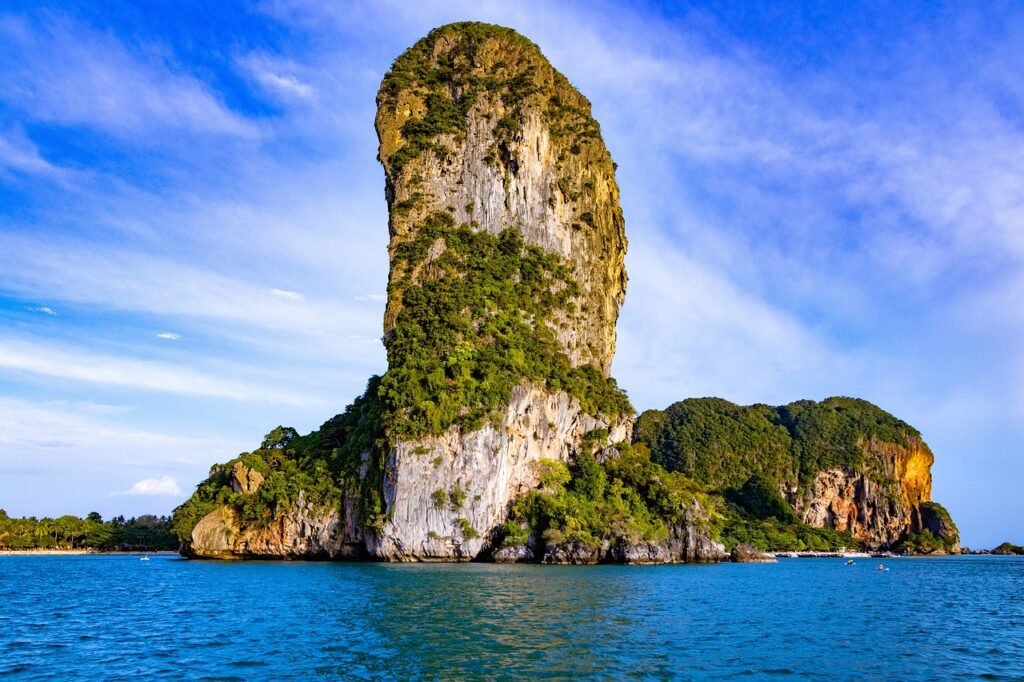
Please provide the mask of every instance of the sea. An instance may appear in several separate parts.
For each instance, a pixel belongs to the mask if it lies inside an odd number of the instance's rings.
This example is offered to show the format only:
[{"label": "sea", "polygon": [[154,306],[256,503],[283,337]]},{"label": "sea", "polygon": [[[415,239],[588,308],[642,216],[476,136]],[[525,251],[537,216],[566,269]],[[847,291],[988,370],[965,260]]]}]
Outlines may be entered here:
[{"label": "sea", "polygon": [[775,564],[636,566],[577,566],[191,561],[172,556],[86,556],[0,556],[0,677],[21,680],[81,679],[96,680],[193,679],[201,680],[416,679],[792,679],[849,680],[1024,679],[1024,557],[975,556],[884,560],[860,559],[849,567],[843,559],[781,559]]}]

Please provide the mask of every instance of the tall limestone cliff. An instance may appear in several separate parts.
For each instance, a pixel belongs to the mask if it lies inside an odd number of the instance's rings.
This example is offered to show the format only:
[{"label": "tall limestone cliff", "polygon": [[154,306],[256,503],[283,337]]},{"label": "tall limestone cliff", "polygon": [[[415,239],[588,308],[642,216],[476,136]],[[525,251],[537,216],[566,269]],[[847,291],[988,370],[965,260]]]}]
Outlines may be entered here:
[{"label": "tall limestone cliff", "polygon": [[[565,260],[576,286],[570,307],[560,311],[548,322],[573,365],[592,364],[607,377],[615,348],[615,325],[626,288],[624,261],[626,240],[613,164],[587,100],[543,56],[536,45],[509,29],[465,22],[436,29],[401,56],[384,79],[377,98],[376,127],[380,143],[379,156],[385,170],[392,258],[420,235],[424,221],[437,212],[447,212],[455,221],[498,236],[507,227],[518,231],[525,242]],[[392,333],[403,305],[400,290],[430,273],[393,266],[389,280],[390,294],[384,323],[385,335]]]},{"label": "tall limestone cliff", "polygon": [[[629,447],[634,409],[608,375],[615,348],[615,325],[626,288],[624,224],[612,162],[586,100],[526,39],[507,28],[463,22],[436,29],[397,59],[378,91],[376,123],[388,205],[391,265],[384,328],[389,367],[346,412],[305,437],[277,428],[258,449],[214,470],[192,499],[177,511],[174,522],[189,555],[207,557],[288,557],[367,558],[398,561],[467,560],[492,554],[557,562],[720,560],[723,548],[711,538],[714,518],[700,491],[672,477],[661,483],[645,453]],[[572,499],[591,508],[590,521],[614,515],[627,519],[604,530],[562,513]],[[608,467],[600,485],[587,487],[573,478],[580,456]],[[625,493],[633,506],[657,498],[664,508],[659,517],[622,506]]]},{"label": "tall limestone cliff", "polygon": [[391,425],[392,446],[383,481],[387,520],[369,544],[372,555],[390,559],[470,558],[479,554],[517,496],[538,485],[534,464],[541,459],[569,460],[587,433],[603,428],[612,441],[629,437],[631,409],[607,376],[615,347],[615,324],[625,288],[625,236],[613,166],[587,102],[529,41],[508,29],[479,24],[457,24],[435,30],[398,58],[380,87],[376,120],[389,209],[391,267],[384,327],[389,366],[383,389],[397,411]]}]

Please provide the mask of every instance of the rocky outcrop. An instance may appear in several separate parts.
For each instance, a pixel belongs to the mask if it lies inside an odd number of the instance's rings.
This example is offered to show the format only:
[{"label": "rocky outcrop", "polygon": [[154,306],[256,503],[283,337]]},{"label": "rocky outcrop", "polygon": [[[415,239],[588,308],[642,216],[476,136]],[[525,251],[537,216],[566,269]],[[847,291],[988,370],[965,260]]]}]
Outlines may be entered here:
[{"label": "rocky outcrop", "polygon": [[[499,330],[482,332],[488,318],[504,315],[516,323],[525,319],[541,336],[507,352],[527,352],[551,332],[560,356],[573,368],[591,364],[607,377],[615,347],[615,325],[626,287],[624,226],[612,164],[586,100],[543,56],[535,45],[507,28],[465,22],[436,29],[398,58],[380,88],[376,121],[389,210],[391,267],[384,327],[390,369],[416,367],[415,376],[423,374],[420,348],[441,342],[444,367],[455,361],[450,346],[461,348],[459,357],[489,351]],[[482,427],[451,424],[440,435],[393,434],[383,476],[384,522],[366,541],[371,556],[390,561],[468,560],[477,557],[494,539],[495,530],[507,519],[513,500],[538,484],[534,463],[541,459],[567,461],[579,450],[585,434],[602,430],[606,444],[631,437],[631,418],[607,418],[582,407],[579,400],[525,376]],[[440,225],[467,225],[472,231],[498,235],[510,227],[519,233],[524,244],[542,249],[568,270],[564,278],[544,287],[572,293],[568,305],[555,311],[508,308],[519,303],[485,302],[473,311],[472,329],[462,325],[450,331],[451,342],[423,337],[413,353],[396,335],[422,334],[421,319],[402,318],[406,292],[443,279],[445,296],[467,298],[479,274],[459,259],[440,266],[453,237],[435,237],[417,260],[403,257],[441,215]],[[503,261],[487,264],[498,269],[522,254],[502,246]],[[506,285],[512,287],[535,272],[533,266],[522,267]],[[439,364],[435,371],[454,384],[457,378]]]},{"label": "rocky outcrop", "polygon": [[[639,416],[633,433],[636,441],[650,447],[654,461],[722,492],[743,510],[739,522],[770,519],[785,526],[799,521],[814,527],[846,532],[868,548],[892,548],[930,526],[942,533],[943,546],[956,547],[955,526],[942,508],[931,502],[931,468],[935,457],[916,429],[869,402],[852,398],[834,397],[818,402],[803,400],[775,408],[765,405],[741,406],[716,398],[682,400],[663,410],[650,410]],[[747,490],[754,480],[765,481],[771,492]],[[780,509],[769,497],[779,497]]]},{"label": "rocky outcrop", "polygon": [[990,551],[983,550],[978,553],[997,555],[1024,555],[1024,546],[1015,545],[1009,542],[1005,542]]},{"label": "rocky outcrop", "polygon": [[366,558],[363,536],[352,501],[347,498],[342,505],[343,512],[326,505],[307,504],[304,494],[300,493],[296,502],[285,509],[267,527],[246,522],[232,506],[222,506],[203,517],[192,531],[191,540],[185,547],[185,554],[194,558],[219,559],[323,559]]},{"label": "rocky outcrop", "polygon": [[[915,546],[955,547],[955,525],[930,506],[932,454],[915,429],[867,402],[849,398],[742,407],[717,399],[689,400],[641,415],[634,430],[633,408],[609,376],[616,343],[615,326],[626,288],[624,223],[613,164],[587,100],[542,55],[536,45],[507,28],[462,22],[436,29],[397,59],[378,92],[376,125],[389,214],[389,274],[384,331],[389,366],[346,411],[306,437],[278,426],[257,450],[214,472],[174,517],[189,554],[202,557],[367,558],[391,561],[462,561],[490,557],[497,561],[662,563],[724,560],[724,547],[712,538],[722,524],[735,524],[729,541],[764,541],[759,524],[784,538],[795,527],[812,543],[848,541],[806,526],[846,531],[868,547],[891,547],[916,533]],[[528,504],[539,486],[563,511],[560,517]],[[548,486],[540,480],[542,459],[560,469],[561,479]],[[735,497],[753,479],[769,482],[757,490]],[[629,456],[616,464],[613,452]]]},{"label": "rocky outcrop", "polygon": [[467,560],[477,557],[492,539],[493,530],[506,520],[512,500],[538,485],[536,462],[542,459],[570,460],[587,432],[606,428],[610,442],[628,440],[632,421],[626,420],[613,424],[582,412],[578,402],[563,392],[549,392],[525,383],[516,388],[500,422],[466,434],[453,426],[442,436],[399,442],[392,450],[385,469],[384,494],[389,518],[382,528],[368,538],[368,551],[376,558],[392,561],[429,560]]},{"label": "rocky outcrop", "polygon": [[264,481],[264,476],[254,469],[246,466],[240,461],[235,463],[232,469],[230,485],[234,493],[243,494],[248,494],[255,493]]},{"label": "rocky outcrop", "polygon": [[923,501],[914,510],[912,516],[914,533],[908,538],[912,550],[916,544],[917,549],[929,553],[939,553],[958,554],[964,552],[960,545],[959,531],[947,510],[940,504],[930,501]]},{"label": "rocky outcrop", "polygon": [[[451,213],[456,222],[495,234],[510,226],[520,231],[526,242],[567,259],[580,289],[577,299],[579,314],[562,318],[555,331],[573,365],[592,364],[608,374],[615,348],[615,325],[627,282],[624,264],[626,241],[614,164],[602,140],[588,100],[555,70],[534,44],[508,28],[463,22],[436,29],[397,59],[379,91],[376,127],[380,143],[378,155],[385,169],[392,259],[401,245],[415,238],[422,220],[438,210]],[[389,298],[384,324],[385,335],[391,334],[402,303],[396,291],[405,273],[393,268],[389,278]]]},{"label": "rocky outcrop", "polygon": [[865,451],[865,460],[870,465],[861,470],[827,469],[817,473],[803,496],[793,496],[794,509],[804,522],[812,526],[850,532],[856,539],[871,548],[891,547],[908,534],[924,529],[919,511],[921,504],[931,499],[931,468],[934,458],[929,448],[919,437],[910,436],[905,445],[872,438],[859,442]]},{"label": "rocky outcrop", "polygon": [[712,563],[724,561],[728,557],[722,544],[714,540],[705,532],[701,531],[692,518],[670,527],[668,538],[655,542],[614,542],[607,541],[595,546],[576,541],[565,542],[546,547],[541,561],[546,564],[588,564],[609,563],[642,565],[684,563]]},{"label": "rocky outcrop", "polygon": [[777,559],[774,555],[762,552],[755,547],[747,544],[737,544],[730,553],[730,561],[737,563],[776,563]]},{"label": "rocky outcrop", "polygon": [[616,563],[637,564],[691,563],[713,563],[723,561],[727,558],[724,545],[710,537],[707,531],[701,529],[699,524],[692,517],[688,517],[685,521],[670,527],[669,537],[660,542],[623,543],[611,549],[609,556],[610,560]]},{"label": "rocky outcrop", "polygon": [[[632,409],[608,376],[615,348],[615,325],[626,288],[624,224],[613,165],[587,101],[542,55],[536,45],[507,28],[463,22],[436,29],[401,56],[381,83],[376,120],[389,214],[391,268],[384,328],[390,371],[380,380],[379,410],[372,428],[357,420],[310,437],[313,449],[295,453],[306,468],[318,458],[345,471],[343,514],[282,501],[271,512],[275,522],[260,529],[225,507],[201,519],[191,534],[191,552],[197,556],[364,555],[387,561],[467,561],[488,554],[516,499],[538,485],[538,460],[570,461],[586,439],[600,446],[631,439]],[[668,548],[629,550],[679,560],[714,553],[680,527]],[[238,463],[231,470],[229,483],[237,509],[264,483],[259,473]],[[487,263],[471,261],[481,251],[457,247],[467,244],[466,232],[493,236]],[[338,454],[355,432],[374,430],[362,452]],[[269,468],[291,446],[271,437],[275,450],[265,454]],[[532,549],[494,554],[516,561],[532,556]],[[501,270],[503,279],[483,280],[481,273]],[[438,314],[432,302],[459,305]]]},{"label": "rocky outcrop", "polygon": [[536,561],[536,555],[532,545],[514,545],[516,546],[503,547],[494,551],[491,556],[491,561],[504,564],[513,563],[532,563]]}]

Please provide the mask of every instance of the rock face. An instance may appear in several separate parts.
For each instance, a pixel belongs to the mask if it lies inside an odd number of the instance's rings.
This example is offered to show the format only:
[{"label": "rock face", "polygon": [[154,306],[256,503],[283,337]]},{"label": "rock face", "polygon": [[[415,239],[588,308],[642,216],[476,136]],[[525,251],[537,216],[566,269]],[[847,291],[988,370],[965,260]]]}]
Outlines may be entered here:
[{"label": "rock face", "polygon": [[232,469],[231,488],[235,493],[244,494],[251,494],[256,492],[264,481],[264,477],[256,470],[245,466],[242,462],[236,462]]},{"label": "rock face", "polygon": [[607,541],[596,547],[576,541],[570,541],[546,547],[541,562],[548,564],[590,564],[607,563],[640,565],[686,563],[712,563],[724,561],[728,557],[722,544],[710,538],[707,533],[700,530],[697,521],[704,513],[699,509],[691,509],[681,522],[670,527],[668,537],[658,542],[612,543]]},{"label": "rock face", "polygon": [[191,540],[185,549],[186,555],[196,558],[221,559],[322,559],[365,558],[366,554],[362,541],[363,533],[357,522],[353,506],[348,499],[343,504],[344,514],[333,508],[308,504],[301,492],[297,501],[291,505],[268,526],[263,527],[245,523],[231,506],[222,506],[202,518],[192,531]]},{"label": "rock face", "polygon": [[777,561],[774,555],[765,553],[750,545],[744,544],[740,544],[735,546],[730,554],[730,560],[735,563],[776,563]]},{"label": "rock face", "polygon": [[918,437],[910,437],[906,446],[872,439],[864,445],[873,460],[884,467],[875,472],[829,469],[817,473],[805,496],[794,496],[793,502],[795,510],[805,523],[817,527],[826,527],[849,532],[858,540],[873,548],[890,547],[908,533],[923,530],[918,511],[921,504],[930,500],[931,490],[930,469],[935,459],[927,445]]},{"label": "rock face", "polygon": [[[398,58],[380,88],[376,121],[380,158],[385,170],[392,258],[401,244],[415,238],[420,222],[436,211],[448,211],[457,222],[496,234],[510,226],[520,231],[525,241],[568,260],[579,289],[579,315],[561,319],[556,333],[573,365],[592,364],[608,375],[615,348],[615,325],[627,282],[624,262],[626,239],[613,163],[590,113],[590,103],[542,55],[536,45],[511,30],[489,25],[464,23],[437,28]],[[389,299],[383,327],[386,336],[392,332],[402,303],[395,290],[404,274],[393,267],[389,280]]]},{"label": "rock face", "polygon": [[[496,236],[508,228],[518,231],[524,244],[538,247],[569,267],[566,278],[575,288],[569,306],[535,325],[551,330],[570,366],[592,365],[607,377],[615,347],[615,325],[626,286],[624,225],[612,163],[586,101],[543,57],[537,47],[511,30],[480,24],[457,24],[437,29],[398,58],[379,91],[376,127],[380,142],[379,157],[385,169],[392,264],[384,329],[390,368],[411,366],[410,353],[396,350],[406,292],[445,277],[456,287],[471,286],[476,273],[460,260],[452,273],[438,265],[452,244],[443,237],[434,238],[420,261],[405,261],[400,255],[443,213],[448,221]],[[507,517],[512,500],[537,485],[535,462],[541,459],[570,460],[586,433],[603,428],[609,442],[630,438],[631,420],[590,414],[569,394],[523,379],[496,413],[501,417],[475,429],[456,424],[438,435],[394,435],[382,482],[387,521],[367,539],[370,555],[385,560],[466,560],[478,556]],[[470,353],[491,343],[479,317],[471,330],[457,332],[457,342]],[[511,311],[515,319],[530,319],[534,312]],[[507,283],[511,287],[528,275],[526,268]]]},{"label": "rock face", "polygon": [[368,550],[373,557],[393,561],[428,560],[467,560],[477,557],[489,542],[492,531],[506,520],[512,500],[538,485],[535,463],[542,459],[570,460],[585,434],[598,428],[609,429],[609,439],[616,442],[629,439],[631,422],[627,420],[613,425],[584,413],[577,402],[562,392],[551,393],[527,384],[516,388],[499,425],[464,433],[454,427],[442,436],[397,442],[385,466],[384,494],[389,518],[380,531],[368,538]]}]

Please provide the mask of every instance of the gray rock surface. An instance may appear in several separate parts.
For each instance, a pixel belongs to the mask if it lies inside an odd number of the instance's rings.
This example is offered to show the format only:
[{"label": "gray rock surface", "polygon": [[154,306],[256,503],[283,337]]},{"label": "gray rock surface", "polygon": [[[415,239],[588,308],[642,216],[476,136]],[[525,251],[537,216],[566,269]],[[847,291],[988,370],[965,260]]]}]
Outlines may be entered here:
[{"label": "gray rock surface", "polygon": [[774,555],[765,553],[750,545],[746,544],[740,544],[735,546],[730,554],[730,561],[737,563],[775,563],[777,560]]},{"label": "gray rock surface", "polygon": [[390,519],[379,532],[368,537],[368,550],[373,557],[393,561],[468,560],[479,556],[496,529],[506,520],[513,500],[538,485],[535,463],[542,459],[569,460],[586,432],[599,428],[609,429],[608,443],[629,439],[631,420],[611,424],[582,412],[577,401],[562,392],[549,392],[526,383],[516,388],[499,425],[464,433],[453,427],[443,436],[398,442],[386,465],[384,495]]}]

